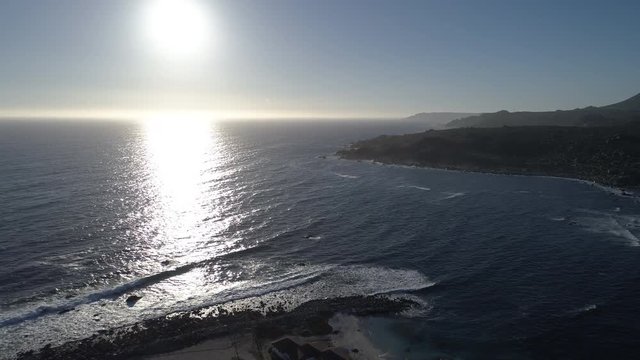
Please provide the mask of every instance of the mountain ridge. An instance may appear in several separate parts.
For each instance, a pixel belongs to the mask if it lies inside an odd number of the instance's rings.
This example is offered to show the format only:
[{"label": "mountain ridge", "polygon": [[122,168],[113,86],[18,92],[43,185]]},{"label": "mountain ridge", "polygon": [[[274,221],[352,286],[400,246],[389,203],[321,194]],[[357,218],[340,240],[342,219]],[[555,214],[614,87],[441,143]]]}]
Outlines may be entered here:
[{"label": "mountain ridge", "polygon": [[538,112],[525,111],[511,112],[504,110],[491,113],[485,113],[452,120],[446,124],[446,128],[479,127],[526,126],[573,126],[586,127],[609,126],[619,126],[634,122],[640,122],[640,93],[620,102],[600,107],[591,106],[572,110],[561,110]]},{"label": "mountain ridge", "polygon": [[640,111],[640,92],[638,94],[620,102],[605,106],[600,108],[607,109],[611,109],[631,111]]}]

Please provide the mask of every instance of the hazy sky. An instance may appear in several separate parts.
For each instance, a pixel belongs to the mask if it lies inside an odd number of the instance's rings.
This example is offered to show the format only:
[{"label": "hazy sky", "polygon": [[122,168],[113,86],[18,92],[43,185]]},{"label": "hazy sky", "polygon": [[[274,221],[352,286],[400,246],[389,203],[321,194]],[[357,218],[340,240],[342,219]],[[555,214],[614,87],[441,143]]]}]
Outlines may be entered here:
[{"label": "hazy sky", "polygon": [[403,1],[399,0],[254,0],[190,0],[206,20],[208,43],[185,56],[174,56],[150,39],[147,20],[159,0],[0,0],[0,113],[11,114],[60,112],[69,113],[152,111],[211,111],[224,116],[404,116],[423,111],[475,111],[564,109],[616,102],[640,92],[640,1],[536,0]]}]

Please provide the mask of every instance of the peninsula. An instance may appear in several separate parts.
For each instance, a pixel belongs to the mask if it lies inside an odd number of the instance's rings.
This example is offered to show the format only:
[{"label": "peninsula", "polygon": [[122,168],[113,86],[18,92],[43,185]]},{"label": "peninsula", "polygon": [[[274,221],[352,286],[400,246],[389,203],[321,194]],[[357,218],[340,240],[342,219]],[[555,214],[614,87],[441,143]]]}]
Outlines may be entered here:
[{"label": "peninsula", "polygon": [[640,93],[624,101],[607,106],[552,112],[511,112],[503,111],[469,116],[453,120],[447,124],[448,130],[430,130],[420,133],[391,136],[383,135],[372,139],[359,141],[337,152],[341,158],[357,160],[371,160],[382,163],[452,169],[457,170],[512,174],[560,176],[592,181],[605,185],[620,187],[640,187]]},{"label": "peninsula", "polygon": [[464,128],[444,130],[431,130],[420,133],[394,136],[380,136],[376,138],[357,142],[338,152],[339,157],[356,160],[371,160],[382,163],[407,165],[495,173],[557,176],[581,179],[618,187],[636,187],[640,185],[640,123],[621,127],[566,127],[550,126],[483,128]]}]

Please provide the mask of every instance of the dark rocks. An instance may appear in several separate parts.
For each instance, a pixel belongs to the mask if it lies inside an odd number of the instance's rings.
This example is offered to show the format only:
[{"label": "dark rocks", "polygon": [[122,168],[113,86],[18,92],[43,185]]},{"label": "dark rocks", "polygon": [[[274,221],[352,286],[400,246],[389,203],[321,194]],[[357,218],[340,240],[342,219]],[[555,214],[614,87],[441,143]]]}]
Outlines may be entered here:
[{"label": "dark rocks", "polygon": [[142,297],[143,296],[135,295],[130,295],[126,300],[127,305],[130,307],[134,306]]},{"label": "dark rocks", "polygon": [[75,308],[73,307],[69,308],[63,309],[59,311],[58,310],[58,314],[63,314],[69,312],[73,310],[75,310]]},{"label": "dark rocks", "polygon": [[325,313],[325,316],[312,316],[308,318],[305,322],[306,326],[312,334],[317,335],[327,335],[332,333],[333,329],[328,323],[328,319],[332,314],[328,316]]}]

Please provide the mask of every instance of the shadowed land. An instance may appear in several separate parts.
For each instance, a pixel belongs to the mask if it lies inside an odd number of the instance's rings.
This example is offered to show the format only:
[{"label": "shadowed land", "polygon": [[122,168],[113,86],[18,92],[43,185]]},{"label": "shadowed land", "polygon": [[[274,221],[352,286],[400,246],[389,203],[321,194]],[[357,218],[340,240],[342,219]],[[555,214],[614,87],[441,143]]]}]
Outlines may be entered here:
[{"label": "shadowed land", "polygon": [[618,187],[635,187],[640,185],[640,125],[633,124],[625,126],[605,127],[562,127],[554,126],[482,128],[462,128],[436,131],[432,130],[421,133],[393,136],[380,136],[376,138],[357,142],[337,152],[343,159],[370,160],[383,163],[496,173],[557,176],[581,179]]}]

